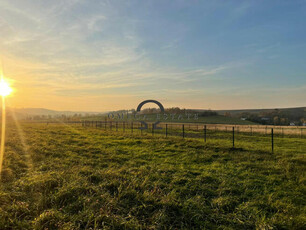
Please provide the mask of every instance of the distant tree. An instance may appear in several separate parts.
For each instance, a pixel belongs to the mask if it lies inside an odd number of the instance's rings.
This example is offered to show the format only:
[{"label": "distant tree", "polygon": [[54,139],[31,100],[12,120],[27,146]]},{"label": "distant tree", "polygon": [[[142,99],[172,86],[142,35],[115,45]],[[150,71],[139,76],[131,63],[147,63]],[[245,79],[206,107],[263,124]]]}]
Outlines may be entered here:
[{"label": "distant tree", "polygon": [[202,112],[199,113],[199,117],[212,116],[218,115],[217,112],[209,110]]},{"label": "distant tree", "polygon": [[277,116],[276,115],[273,119],[274,126],[275,125],[279,125],[280,121],[279,117]]},{"label": "distant tree", "polygon": [[280,124],[283,125],[288,125],[289,124],[288,119],[289,118],[281,118],[280,120]]}]

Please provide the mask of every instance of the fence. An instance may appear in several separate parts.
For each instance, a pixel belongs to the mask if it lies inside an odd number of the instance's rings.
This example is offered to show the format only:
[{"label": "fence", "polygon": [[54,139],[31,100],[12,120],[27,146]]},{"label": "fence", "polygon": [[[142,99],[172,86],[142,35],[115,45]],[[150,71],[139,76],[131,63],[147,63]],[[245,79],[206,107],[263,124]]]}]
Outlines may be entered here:
[{"label": "fence", "polygon": [[281,138],[290,137],[304,139],[304,132],[305,128],[301,128],[296,132],[285,133],[283,127],[276,127],[260,126],[256,127],[252,126],[245,127],[241,126],[229,125],[195,124],[165,123],[158,124],[158,129],[154,128],[154,123],[148,123],[147,129],[142,129],[145,127],[139,122],[115,121],[83,121],[79,123],[84,127],[92,127],[119,132],[137,133],[141,135],[159,135],[167,137],[169,136],[173,136],[185,138],[201,138],[206,142],[209,140],[225,140],[230,141],[231,148],[236,148],[237,144],[236,142],[241,140],[246,141],[253,140],[257,140],[272,152],[274,152],[275,146],[275,138]]}]

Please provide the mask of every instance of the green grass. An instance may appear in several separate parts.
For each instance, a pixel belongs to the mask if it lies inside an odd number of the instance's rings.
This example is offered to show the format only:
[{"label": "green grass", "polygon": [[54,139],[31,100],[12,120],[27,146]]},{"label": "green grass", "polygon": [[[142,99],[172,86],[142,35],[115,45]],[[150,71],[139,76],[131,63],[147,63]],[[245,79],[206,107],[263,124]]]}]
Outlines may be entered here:
[{"label": "green grass", "polygon": [[205,145],[202,139],[165,138],[158,135],[153,137],[149,134],[141,136],[137,133],[119,133],[75,126],[35,124],[22,124],[23,135],[21,139],[17,128],[11,125],[8,130],[7,145],[0,189],[0,229],[304,229],[306,220],[305,195],[305,153],[306,139],[296,138],[280,138],[276,140],[277,147],[274,155],[259,137],[238,136],[237,149],[231,149],[231,141],[225,136],[211,136]]},{"label": "green grass", "polygon": [[[224,124],[245,125],[256,125],[257,123],[232,117],[228,117],[220,115],[210,116],[200,117],[197,119],[193,119],[193,116],[189,119],[185,116],[183,114],[181,119],[178,119],[178,115],[176,115],[174,119],[171,119],[171,118],[170,114],[167,120],[164,120],[162,114],[161,116],[161,121],[167,123],[195,123],[216,124]],[[136,121],[143,120],[143,115],[141,115],[136,119],[132,117],[128,119],[118,119],[116,113],[114,118],[110,120],[114,121]],[[84,118],[81,120],[98,121],[103,121],[107,118],[108,121],[109,119],[106,117],[89,117],[88,118]],[[146,117],[145,121],[151,122],[157,120],[156,115],[157,114],[147,114]]]}]

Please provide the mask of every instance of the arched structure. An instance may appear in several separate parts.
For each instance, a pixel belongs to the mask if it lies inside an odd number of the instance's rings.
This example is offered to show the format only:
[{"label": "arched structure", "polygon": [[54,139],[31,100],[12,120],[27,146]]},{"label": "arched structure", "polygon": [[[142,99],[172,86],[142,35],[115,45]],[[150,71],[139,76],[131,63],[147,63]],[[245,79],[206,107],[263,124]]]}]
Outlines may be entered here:
[{"label": "arched structure", "polygon": [[162,104],[159,102],[155,100],[146,100],[142,102],[138,105],[138,106],[136,111],[139,112],[140,112],[141,109],[144,104],[150,103],[154,103],[158,105],[162,113],[163,111],[164,113],[164,108]]}]

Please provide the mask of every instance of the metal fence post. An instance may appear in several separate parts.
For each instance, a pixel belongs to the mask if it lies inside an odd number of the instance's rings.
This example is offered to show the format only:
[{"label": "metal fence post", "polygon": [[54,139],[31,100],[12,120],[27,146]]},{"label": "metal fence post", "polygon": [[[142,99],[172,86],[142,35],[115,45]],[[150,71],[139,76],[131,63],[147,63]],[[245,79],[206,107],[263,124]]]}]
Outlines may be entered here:
[{"label": "metal fence post", "polygon": [[232,132],[232,139],[233,149],[235,146],[235,133],[234,129],[235,129],[233,125]]},{"label": "metal fence post", "polygon": [[273,128],[271,128],[271,141],[272,147],[271,145],[272,149],[272,154],[274,151],[274,141]]},{"label": "metal fence post", "polygon": [[207,128],[205,124],[204,129],[204,138],[205,144],[206,142]]},{"label": "metal fence post", "polygon": [[182,126],[182,133],[184,139],[185,135],[184,125],[184,123]]},{"label": "metal fence post", "polygon": [[133,122],[131,122],[131,131],[133,134]]},{"label": "metal fence post", "polygon": [[166,124],[166,138],[168,135],[168,124]]},{"label": "metal fence post", "polygon": [[141,133],[141,137],[143,134],[143,128],[142,130],[143,124],[142,123],[140,124],[141,130],[140,128]]}]

